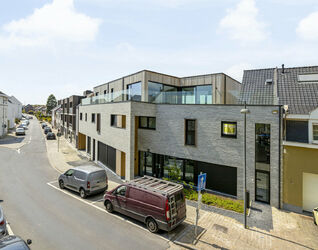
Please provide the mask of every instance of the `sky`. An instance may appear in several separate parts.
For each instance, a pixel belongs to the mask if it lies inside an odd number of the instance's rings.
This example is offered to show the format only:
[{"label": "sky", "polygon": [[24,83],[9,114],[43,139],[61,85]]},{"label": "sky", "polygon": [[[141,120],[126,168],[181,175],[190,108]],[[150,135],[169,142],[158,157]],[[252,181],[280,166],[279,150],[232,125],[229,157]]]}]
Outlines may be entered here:
[{"label": "sky", "polygon": [[289,67],[318,65],[318,0],[135,0],[0,0],[0,91],[16,97],[24,104],[45,104],[48,96],[53,93],[58,100],[74,94],[80,95],[95,86],[141,70],[146,69],[179,77],[223,72],[241,81],[244,69],[281,67],[283,63]]}]

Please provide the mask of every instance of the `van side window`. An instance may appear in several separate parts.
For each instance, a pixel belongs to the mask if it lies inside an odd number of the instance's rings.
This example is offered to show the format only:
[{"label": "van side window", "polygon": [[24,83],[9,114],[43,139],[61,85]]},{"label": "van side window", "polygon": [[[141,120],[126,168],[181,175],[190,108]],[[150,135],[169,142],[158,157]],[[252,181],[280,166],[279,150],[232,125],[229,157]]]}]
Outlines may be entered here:
[{"label": "van side window", "polygon": [[65,171],[65,176],[72,176],[74,174],[74,170],[72,169],[68,170],[66,173]]},{"label": "van side window", "polygon": [[124,196],[126,195],[126,191],[127,187],[125,186],[119,186],[121,187],[117,188],[116,193],[117,195]]}]

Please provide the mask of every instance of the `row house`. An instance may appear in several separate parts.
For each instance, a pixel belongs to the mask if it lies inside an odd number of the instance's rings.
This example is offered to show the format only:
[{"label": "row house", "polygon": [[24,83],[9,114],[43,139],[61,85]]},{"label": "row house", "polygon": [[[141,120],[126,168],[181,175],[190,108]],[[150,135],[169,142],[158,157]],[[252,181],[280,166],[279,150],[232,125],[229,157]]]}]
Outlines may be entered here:
[{"label": "row house", "polygon": [[[281,68],[273,68],[250,70],[244,71],[240,98],[240,102],[255,105],[282,105],[284,110],[282,131],[283,129],[283,152],[281,159],[283,163],[283,167],[281,180],[283,186],[281,195],[283,208],[289,210],[302,213],[304,211],[311,212],[313,208],[318,206],[318,66],[284,68],[283,64]],[[256,166],[256,182],[265,183],[266,179],[266,185],[260,185],[260,193],[271,188],[268,179],[272,171],[272,167]],[[264,195],[255,197],[259,200],[264,200]],[[267,163],[271,165],[272,159],[267,159]],[[268,142],[264,143],[264,147],[269,148]]]}]

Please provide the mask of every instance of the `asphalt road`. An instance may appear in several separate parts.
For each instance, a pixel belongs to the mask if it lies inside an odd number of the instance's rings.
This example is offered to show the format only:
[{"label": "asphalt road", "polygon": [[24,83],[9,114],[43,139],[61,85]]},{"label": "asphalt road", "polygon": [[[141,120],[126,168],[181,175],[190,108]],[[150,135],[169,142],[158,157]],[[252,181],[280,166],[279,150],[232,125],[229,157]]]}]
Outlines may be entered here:
[{"label": "asphalt road", "polygon": [[132,223],[127,222],[96,208],[52,187],[48,183],[56,180],[59,174],[50,165],[47,158],[45,141],[38,120],[31,120],[25,139],[26,144],[18,150],[0,147],[0,195],[1,205],[14,233],[25,239],[32,239],[31,249],[77,249],[83,249],[87,250],[94,249],[165,249],[169,247],[168,242],[159,236],[148,232]]}]

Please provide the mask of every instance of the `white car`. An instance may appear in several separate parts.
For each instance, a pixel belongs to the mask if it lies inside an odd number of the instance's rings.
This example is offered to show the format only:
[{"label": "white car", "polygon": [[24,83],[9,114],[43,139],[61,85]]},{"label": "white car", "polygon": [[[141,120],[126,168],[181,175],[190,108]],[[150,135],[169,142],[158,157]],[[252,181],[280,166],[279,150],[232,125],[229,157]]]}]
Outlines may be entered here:
[{"label": "white car", "polygon": [[25,135],[25,129],[22,127],[18,127],[16,130],[15,134],[18,135]]}]

